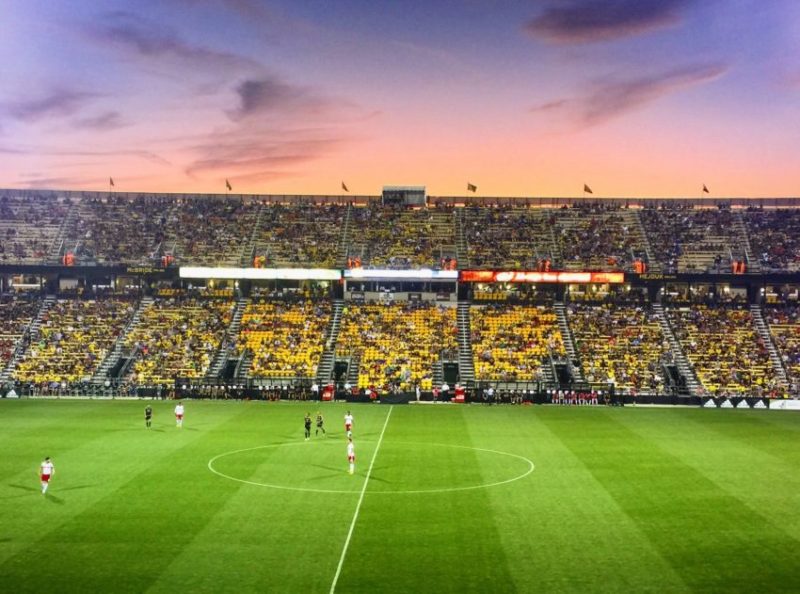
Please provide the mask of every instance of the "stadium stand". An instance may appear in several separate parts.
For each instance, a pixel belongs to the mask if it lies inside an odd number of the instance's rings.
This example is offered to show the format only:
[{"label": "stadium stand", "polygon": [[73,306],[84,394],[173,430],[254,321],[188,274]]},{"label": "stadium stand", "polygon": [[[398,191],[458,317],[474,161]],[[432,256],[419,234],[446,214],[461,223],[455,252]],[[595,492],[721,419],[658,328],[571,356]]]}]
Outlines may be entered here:
[{"label": "stadium stand", "polygon": [[335,266],[348,210],[347,206],[334,204],[328,205],[298,204],[293,205],[279,204],[264,204],[259,215],[261,221],[256,231],[254,247],[254,255],[265,258],[263,265],[269,267],[312,267],[331,268]]},{"label": "stadium stand", "polygon": [[663,393],[664,379],[660,366],[662,362],[669,359],[670,349],[657,319],[646,307],[615,304],[590,305],[572,303],[567,308],[569,323],[576,341],[584,377],[590,383],[614,383],[618,389],[629,393],[636,392]]},{"label": "stadium stand", "polygon": [[26,264],[43,263],[57,238],[63,221],[68,211],[68,206],[65,202],[42,196],[31,198],[3,195],[0,199],[0,264]]},{"label": "stadium stand", "polygon": [[467,260],[470,267],[481,269],[502,268],[514,269],[533,268],[539,260],[550,258],[551,265],[555,266],[555,255],[557,251],[553,230],[554,216],[552,211],[514,208],[502,209],[468,207],[463,209],[462,222],[467,249]]},{"label": "stadium stand", "polygon": [[800,211],[784,209],[776,210],[752,209],[743,213],[754,254],[764,270],[773,271],[786,271],[793,272],[800,271]]},{"label": "stadium stand", "polygon": [[13,373],[14,379],[37,384],[60,383],[75,383],[89,380],[96,369],[108,353],[135,310],[135,303],[129,300],[114,298],[100,299],[58,299],[42,318],[41,323]]},{"label": "stadium stand", "polygon": [[405,302],[380,304],[350,305],[343,311],[342,326],[337,340],[336,349],[338,356],[360,359],[358,388],[399,386],[406,391],[418,383],[424,391],[432,388],[433,364],[438,361],[443,351],[455,352],[457,347],[457,334],[455,308],[438,306],[428,303]]},{"label": "stadium stand", "polygon": [[352,209],[348,256],[353,260],[358,259],[363,267],[402,269],[426,267],[441,267],[443,258],[454,258],[456,251],[455,227],[453,209],[445,206],[433,208],[409,209],[402,207],[390,207],[372,203],[367,206]]},{"label": "stadium stand", "polygon": [[10,360],[17,346],[23,338],[30,323],[33,319],[39,307],[39,302],[31,298],[12,295],[1,295],[0,300],[0,372],[4,369]]},{"label": "stadium stand", "polygon": [[330,301],[317,301],[304,300],[299,302],[265,301],[250,303],[246,308],[241,320],[237,351],[241,354],[245,348],[254,353],[248,376],[256,378],[314,378],[324,346],[324,336],[331,317],[332,307]]},{"label": "stadium stand", "polygon": [[148,385],[174,383],[176,378],[200,378],[206,373],[215,353],[220,346],[236,305],[228,300],[187,298],[179,299],[156,300],[143,311],[139,322],[125,338],[125,346],[138,352],[132,373],[138,383]]},{"label": "stadium stand", "polygon": [[767,347],[756,333],[750,311],[735,307],[721,306],[713,308],[705,305],[694,304],[689,307],[668,307],[666,311],[675,333],[706,391],[715,395],[731,395],[756,392],[766,392],[773,388],[773,375]]},{"label": "stadium stand", "polygon": [[474,306],[470,309],[471,327],[471,338],[476,379],[483,381],[501,381],[508,382],[541,380],[543,376],[542,364],[546,364],[550,355],[561,357],[565,355],[563,339],[556,322],[556,315],[552,308],[541,306],[499,304],[497,305]]},{"label": "stadium stand", "polygon": [[764,310],[764,315],[768,323],[773,340],[781,355],[783,363],[795,392],[800,385],[800,306],[794,304],[783,307],[768,308]]},{"label": "stadium stand", "polygon": [[734,215],[730,209],[710,208],[700,209],[666,206],[659,208],[646,208],[640,211],[640,216],[654,251],[654,254],[668,272],[729,272],[732,259],[744,257],[744,248],[741,244],[742,229],[737,225]]}]

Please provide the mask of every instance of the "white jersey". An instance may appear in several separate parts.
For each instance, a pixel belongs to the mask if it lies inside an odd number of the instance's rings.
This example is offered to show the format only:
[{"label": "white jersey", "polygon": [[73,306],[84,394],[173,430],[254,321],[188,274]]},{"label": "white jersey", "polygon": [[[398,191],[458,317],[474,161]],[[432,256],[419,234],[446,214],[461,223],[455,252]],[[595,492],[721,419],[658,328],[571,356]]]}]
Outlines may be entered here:
[{"label": "white jersey", "polygon": [[354,457],[354,444],[350,441],[347,445],[347,452],[348,458],[353,457]]},{"label": "white jersey", "polygon": [[178,415],[183,415],[184,413],[184,406],[180,404],[175,406],[175,414]]},{"label": "white jersey", "polygon": [[353,423],[353,416],[349,414],[347,415],[345,415],[344,420],[345,424],[348,425],[352,425]]},{"label": "white jersey", "polygon": [[54,471],[54,465],[50,462],[44,462],[41,464],[40,471],[41,475],[52,475]]}]

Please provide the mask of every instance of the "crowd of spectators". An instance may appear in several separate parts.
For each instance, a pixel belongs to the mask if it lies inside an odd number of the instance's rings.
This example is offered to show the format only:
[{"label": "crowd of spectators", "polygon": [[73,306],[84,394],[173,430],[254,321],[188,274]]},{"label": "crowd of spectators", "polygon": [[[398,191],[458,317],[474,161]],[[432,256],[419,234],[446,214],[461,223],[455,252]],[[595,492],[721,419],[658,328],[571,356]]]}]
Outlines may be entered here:
[{"label": "crowd of spectators", "polygon": [[39,308],[40,302],[23,296],[3,295],[0,298],[0,371],[2,371],[11,359],[18,344],[28,336],[28,327]]},{"label": "crowd of spectators", "polygon": [[727,306],[711,307],[696,304],[689,307],[667,307],[666,311],[675,335],[707,392],[713,395],[766,394],[775,387],[774,374],[767,346],[756,331],[750,310]]},{"label": "crowd of spectators", "polygon": [[747,228],[753,254],[764,270],[793,271],[800,271],[800,211],[784,209],[776,210],[766,210],[758,209],[746,211],[743,215]]},{"label": "crowd of spectators", "polygon": [[433,367],[443,351],[457,352],[457,332],[455,308],[436,305],[428,302],[410,302],[398,303],[388,302],[384,304],[348,305],[343,311],[341,329],[338,336],[336,347],[337,356],[353,356],[360,361],[357,388],[399,389],[409,391],[418,384],[422,390],[428,391],[432,389]]},{"label": "crowd of spectators", "polygon": [[271,204],[262,206],[261,223],[256,236],[255,251],[257,256],[266,258],[264,264],[268,267],[314,267],[331,268],[336,265],[337,254],[342,235],[348,207],[343,205],[318,205],[304,204],[296,205]]},{"label": "crowd of spectators", "polygon": [[661,367],[662,362],[671,362],[671,352],[658,320],[646,307],[604,304],[600,305],[590,305],[571,303],[567,309],[568,319],[575,341],[584,377],[588,383],[613,383],[617,389],[629,393],[663,393],[664,379]]},{"label": "crowd of spectators", "polygon": [[556,236],[564,269],[589,270],[623,270],[631,268],[635,254],[642,254],[646,252],[645,241],[635,218],[635,212],[627,210],[589,210],[585,209],[556,210],[550,219],[557,229]]},{"label": "crowd of spectators", "polygon": [[287,302],[275,301],[262,301],[248,304],[242,317],[238,341],[238,353],[246,349],[252,352],[252,362],[248,376],[256,378],[314,378],[325,345],[325,334],[329,326],[332,310],[331,301],[316,301],[304,300]]},{"label": "crowd of spectators", "polygon": [[768,323],[773,340],[779,352],[791,384],[795,387],[791,393],[797,394],[800,387],[800,306],[794,304],[782,307],[766,308],[764,312],[764,317]]},{"label": "crowd of spectators", "polygon": [[202,377],[207,372],[215,354],[221,345],[231,321],[235,303],[225,300],[187,298],[183,299],[157,299],[144,309],[137,324],[126,336],[125,345],[135,353],[136,359],[133,365],[133,377],[138,384],[171,384],[178,378],[192,379]]},{"label": "crowd of spectators", "polygon": [[11,196],[0,196],[0,264],[23,264],[40,263],[45,260],[57,236],[68,207],[67,203],[51,197],[40,196],[31,199]]},{"label": "crowd of spectators", "polygon": [[127,299],[106,298],[102,299],[58,299],[43,315],[37,333],[31,336],[30,342],[13,372],[13,379],[38,384],[55,384],[85,381],[91,377],[110,351],[135,311],[135,302]]},{"label": "crowd of spectators", "polygon": [[520,209],[516,208],[500,209],[465,207],[462,218],[469,265],[473,268],[497,268],[522,269],[531,268],[536,260],[549,258],[554,261],[554,237],[551,232],[553,212],[546,210]]},{"label": "crowd of spectators", "polygon": [[451,207],[441,206],[434,208],[409,209],[402,206],[383,206],[373,203],[364,207],[352,209],[348,253],[353,258],[358,258],[364,267],[402,269],[426,267],[440,267],[442,260],[455,255],[455,234],[454,213]]},{"label": "crowd of spectators", "polygon": [[741,235],[734,224],[734,216],[730,209],[694,209],[681,206],[672,207],[646,208],[640,211],[640,216],[650,242],[653,256],[662,263],[665,272],[730,272],[731,257],[743,257],[744,251]]},{"label": "crowd of spectators", "polygon": [[541,381],[544,377],[542,365],[547,364],[549,356],[562,357],[565,353],[563,338],[557,324],[557,317],[552,308],[541,306],[531,306],[504,304],[474,306],[470,309],[471,333],[474,366],[476,379],[480,381]]}]

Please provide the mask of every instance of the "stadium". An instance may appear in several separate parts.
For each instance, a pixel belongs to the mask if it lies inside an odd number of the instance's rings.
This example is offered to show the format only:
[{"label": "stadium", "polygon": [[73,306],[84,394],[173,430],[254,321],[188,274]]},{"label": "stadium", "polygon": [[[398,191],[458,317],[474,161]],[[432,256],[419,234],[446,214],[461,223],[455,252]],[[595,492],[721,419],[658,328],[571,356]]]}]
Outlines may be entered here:
[{"label": "stadium", "polygon": [[[782,589],[794,573],[794,562],[778,562],[772,553],[795,542],[782,520],[798,498],[795,414],[775,412],[797,408],[800,332],[798,313],[800,210],[793,200],[490,199],[429,197],[421,187],[387,187],[380,196],[205,196],[5,190],[2,197],[2,406],[6,432],[2,487],[7,548],[0,582],[11,591],[38,590],[35,559],[45,556],[67,577],[63,591],[103,588],[111,572],[126,576],[119,590],[172,589],[184,582],[199,590],[430,591],[453,586],[470,591]],[[44,508],[24,469],[44,446],[59,468]],[[770,557],[769,573],[719,570],[719,549]],[[341,418],[352,409],[360,460],[354,477],[346,473]],[[303,441],[301,419],[307,411],[324,415],[328,431]],[[45,516],[55,534],[30,539],[25,530]],[[170,419],[175,399],[186,404],[187,427],[176,428]],[[141,409],[154,408],[154,432],[141,428]],[[147,573],[155,562],[158,581]]]},{"label": "stadium", "polygon": [[0,110],[0,593],[52,592],[345,593],[798,592],[800,529],[800,169],[797,165],[800,3],[678,0],[538,0],[527,2],[391,0],[123,0],[52,2],[8,0],[2,10]]}]

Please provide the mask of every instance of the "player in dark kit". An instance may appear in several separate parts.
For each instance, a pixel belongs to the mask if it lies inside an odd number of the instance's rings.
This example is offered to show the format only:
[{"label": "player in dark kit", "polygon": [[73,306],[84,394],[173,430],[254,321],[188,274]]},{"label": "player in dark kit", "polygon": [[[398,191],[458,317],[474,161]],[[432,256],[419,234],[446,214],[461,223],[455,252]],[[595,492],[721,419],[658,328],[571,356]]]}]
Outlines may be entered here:
[{"label": "player in dark kit", "polygon": [[152,408],[149,404],[145,409],[145,417],[146,427],[149,428],[151,427],[152,415]]},{"label": "player in dark kit", "polygon": [[320,430],[321,430],[324,436],[326,433],[323,425],[324,423],[323,417],[319,411],[316,416],[316,428],[315,435],[318,435]]},{"label": "player in dark kit", "polygon": [[305,430],[305,440],[309,440],[311,433],[312,419],[309,413],[308,412],[305,416],[304,420]]}]

